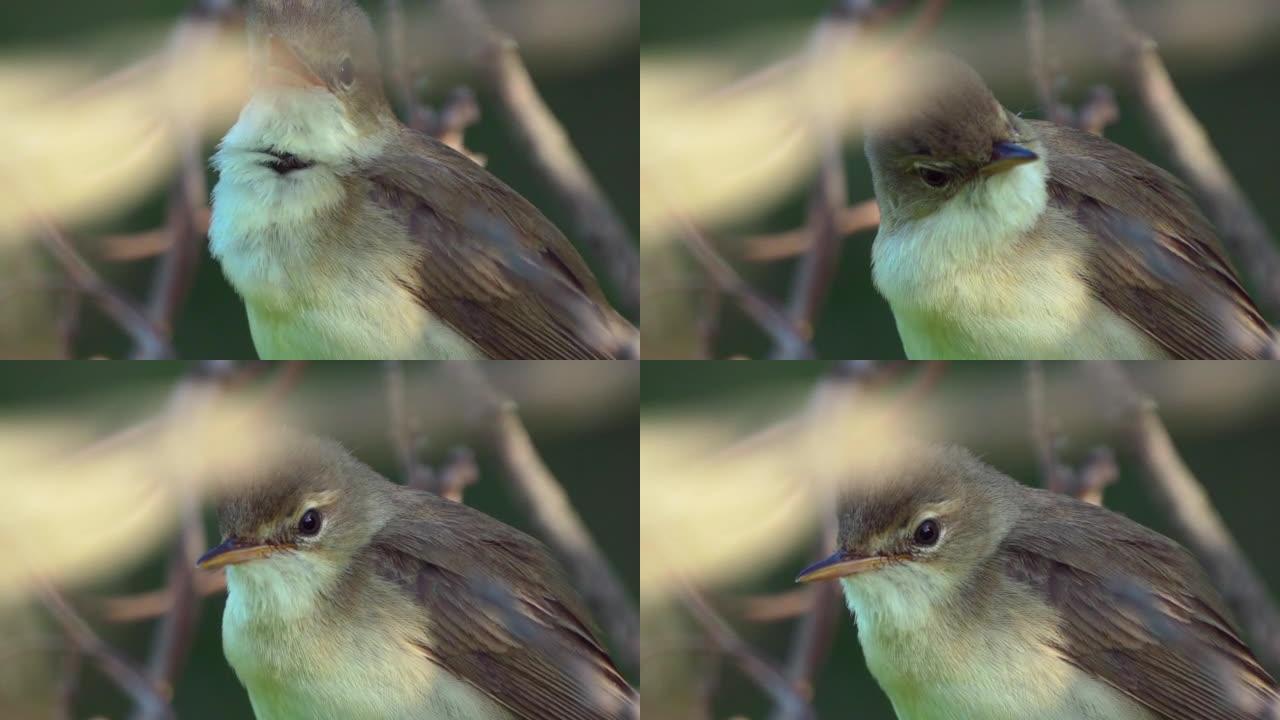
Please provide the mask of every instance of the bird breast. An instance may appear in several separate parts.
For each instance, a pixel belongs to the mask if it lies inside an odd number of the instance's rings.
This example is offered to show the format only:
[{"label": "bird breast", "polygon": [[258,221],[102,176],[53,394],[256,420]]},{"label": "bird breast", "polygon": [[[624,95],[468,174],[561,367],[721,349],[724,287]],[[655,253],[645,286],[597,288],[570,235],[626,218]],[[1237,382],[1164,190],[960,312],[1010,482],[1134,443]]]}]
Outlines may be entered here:
[{"label": "bird breast", "polygon": [[[1056,619],[1042,603],[1042,612],[1015,614],[968,623],[949,617],[946,606],[930,599],[946,596],[948,589],[903,566],[893,573],[842,581],[847,602],[856,619],[859,640],[869,669],[891,701],[900,720],[1155,720],[1144,710],[1116,690],[1080,672],[1050,649],[1044,629],[1056,627]],[[984,628],[980,634],[969,630],[974,625]],[[1017,603],[1023,610],[1035,604]]]},{"label": "bird breast", "polygon": [[[365,204],[359,164],[383,150],[382,143],[356,141],[348,124],[322,92],[283,101],[254,97],[213,158],[220,177],[214,191],[209,250],[219,261],[228,280],[244,299],[258,353],[265,359],[475,358],[482,354],[469,340],[427,312],[404,284],[415,278],[418,245],[395,220]],[[270,166],[275,159],[261,151],[266,148],[307,160],[309,165],[283,174]]]},{"label": "bird breast", "polygon": [[1086,242],[1069,236],[1079,230],[1048,200],[1045,161],[1024,164],[963,190],[928,217],[886,224],[873,244],[873,277],[877,288],[890,304],[907,354],[910,358],[1019,358],[1098,357],[1139,358],[1151,356],[1153,349],[1138,332],[1095,300],[1082,278]]},{"label": "bird breast", "polygon": [[321,567],[295,553],[228,568],[228,595],[223,621],[224,654],[248,692],[257,720],[390,720],[418,718],[437,720],[507,720],[511,715],[479,691],[428,660],[419,647],[429,642],[419,625],[396,622],[392,617],[413,616],[413,608],[389,615],[366,608],[388,609],[388,602],[360,603],[367,609],[335,614],[330,598],[332,577]]}]

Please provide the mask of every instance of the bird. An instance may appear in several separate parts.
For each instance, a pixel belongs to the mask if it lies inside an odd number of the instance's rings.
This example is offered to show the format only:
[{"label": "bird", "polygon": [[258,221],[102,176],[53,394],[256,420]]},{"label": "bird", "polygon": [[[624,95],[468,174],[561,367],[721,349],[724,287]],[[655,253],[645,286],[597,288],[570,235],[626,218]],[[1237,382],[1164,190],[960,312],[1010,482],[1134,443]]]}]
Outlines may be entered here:
[{"label": "bird", "polygon": [[920,60],[910,78],[919,86],[871,113],[864,143],[882,219],[872,250],[873,282],[891,307],[906,355],[913,359],[1063,359],[1262,358],[1274,354],[1274,334],[1239,279],[1212,228],[1178,179],[1123,146],[1083,130],[1019,116],[1002,106],[975,70],[954,56],[933,53]]},{"label": "bird", "polygon": [[209,570],[225,567],[228,593],[222,621],[223,652],[247,692],[258,720],[395,720],[618,720],[638,717],[638,698],[597,637],[584,606],[545,547],[535,539],[471,507],[386,480],[331,439],[284,432],[279,447],[221,501],[217,513],[224,540],[201,557],[197,566]]},{"label": "bird", "polygon": [[384,94],[376,37],[367,15],[354,0],[251,0],[247,22],[254,93],[211,159],[219,177],[213,193],[209,249],[245,305],[255,349],[263,359],[610,359],[630,352],[636,329],[611,308],[589,267],[559,229],[525,198],[468,157],[400,122]]},{"label": "bird", "polygon": [[1277,684],[1243,641],[1219,593],[1194,558],[1177,543],[1117,513],[1065,495],[1020,484],[958,447],[925,447],[877,477],[849,484],[840,507],[837,552],[800,572],[798,582],[837,579],[856,622],[866,664],[902,720],[1264,720],[1280,708]]}]

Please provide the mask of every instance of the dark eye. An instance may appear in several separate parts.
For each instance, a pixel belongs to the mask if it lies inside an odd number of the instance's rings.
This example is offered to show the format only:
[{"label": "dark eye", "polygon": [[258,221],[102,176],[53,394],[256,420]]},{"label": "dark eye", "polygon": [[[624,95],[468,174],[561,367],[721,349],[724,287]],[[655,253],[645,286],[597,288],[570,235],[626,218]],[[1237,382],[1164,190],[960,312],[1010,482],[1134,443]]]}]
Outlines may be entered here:
[{"label": "dark eye", "polygon": [[950,181],[950,176],[946,173],[936,169],[925,167],[917,168],[917,173],[923,182],[931,187],[938,188],[946,186]]},{"label": "dark eye", "polygon": [[320,512],[313,508],[305,511],[298,524],[298,529],[301,534],[309,536],[314,536],[320,531],[322,523],[322,517]]},{"label": "dark eye", "polygon": [[349,86],[354,82],[355,76],[354,65],[349,57],[343,60],[338,69],[338,80],[345,86]]},{"label": "dark eye", "polygon": [[940,535],[940,525],[936,519],[930,518],[922,521],[915,531],[913,537],[913,541],[915,545],[923,547],[933,546],[937,541]]}]

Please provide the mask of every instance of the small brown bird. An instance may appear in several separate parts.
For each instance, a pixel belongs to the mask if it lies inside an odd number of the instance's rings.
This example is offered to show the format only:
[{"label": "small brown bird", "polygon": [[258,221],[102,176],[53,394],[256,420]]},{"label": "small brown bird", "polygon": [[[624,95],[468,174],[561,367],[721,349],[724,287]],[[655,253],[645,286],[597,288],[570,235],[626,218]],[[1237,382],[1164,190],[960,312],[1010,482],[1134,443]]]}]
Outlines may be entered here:
[{"label": "small brown bird", "polygon": [[466,156],[399,123],[385,96],[375,34],[365,13],[353,0],[251,0],[248,26],[255,87],[250,101],[212,159],[221,176],[212,196],[211,250],[245,303],[258,355],[268,359],[609,358],[632,347],[635,329],[610,307],[590,270],[563,234],[527,200]]},{"label": "small brown bird", "polygon": [[914,451],[909,462],[863,484],[854,484],[841,507],[837,553],[801,572],[798,582],[839,579],[856,622],[866,662],[902,720],[1268,720],[1280,709],[1277,685],[1244,643],[1221,598],[1196,561],[1179,544],[1114,512],[1066,496],[1021,485],[958,448]]},{"label": "small brown bird", "polygon": [[542,543],[468,506],[388,482],[332,441],[286,435],[287,449],[263,468],[258,481],[237,489],[218,510],[224,541],[199,559],[201,568],[226,567],[228,594],[222,628],[225,655],[247,690],[259,720],[412,720],[617,720],[638,717],[638,697],[612,663],[577,596]]},{"label": "small brown bird", "polygon": [[974,70],[952,58],[927,59],[915,75],[919,95],[885,111],[872,125],[865,143],[883,220],[872,250],[874,282],[891,307],[909,358],[1043,359],[1260,358],[1272,353],[1273,335],[1230,265],[1214,232],[1176,178],[1123,147],[1082,130],[1019,117],[1002,106]]}]

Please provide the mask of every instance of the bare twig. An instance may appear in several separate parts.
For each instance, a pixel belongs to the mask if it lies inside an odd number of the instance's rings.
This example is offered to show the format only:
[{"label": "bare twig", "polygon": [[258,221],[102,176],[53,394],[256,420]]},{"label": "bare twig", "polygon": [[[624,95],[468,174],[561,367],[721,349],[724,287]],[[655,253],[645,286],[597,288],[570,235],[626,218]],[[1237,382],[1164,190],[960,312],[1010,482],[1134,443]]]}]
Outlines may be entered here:
[{"label": "bare twig", "polygon": [[1026,18],[1030,75],[1038,102],[1047,119],[1061,125],[1073,125],[1070,109],[1059,102],[1056,90],[1056,73],[1051,69],[1047,55],[1045,37],[1043,8],[1040,0],[1025,0],[1025,14]]},{"label": "bare twig", "polygon": [[149,319],[142,310],[113,286],[106,282],[82,257],[63,233],[51,221],[42,218],[43,230],[41,236],[46,247],[61,264],[71,283],[94,301],[102,311],[128,333],[135,345],[134,357],[138,359],[161,359],[173,357],[173,351],[166,334]]},{"label": "bare twig", "polygon": [[1110,88],[1104,85],[1095,85],[1091,89],[1088,97],[1074,115],[1074,123],[1078,127],[1096,135],[1103,135],[1104,129],[1119,120],[1119,110],[1114,93]]},{"label": "bare twig", "polygon": [[616,655],[623,665],[635,669],[639,664],[639,614],[620,580],[605,558],[560,484],[543,461],[519,415],[514,402],[498,393],[481,371],[471,366],[460,366],[464,373],[464,379],[472,384],[491,414],[488,426],[490,442],[502,462],[509,487],[527,509],[540,534],[561,558],[589,608],[613,641]]},{"label": "bare twig", "polygon": [[1229,250],[1252,279],[1257,300],[1274,315],[1280,315],[1280,253],[1270,232],[1231,174],[1206,132],[1178,92],[1150,37],[1137,29],[1128,15],[1116,0],[1085,0],[1085,4],[1098,16],[1100,25],[1111,30],[1131,83],[1140,97],[1148,122],[1168,149],[1177,167],[1203,202]]},{"label": "bare twig", "polygon": [[681,596],[686,608],[707,634],[709,639],[724,653],[754,682],[771,696],[776,707],[782,708],[788,716],[805,720],[812,720],[816,717],[812,708],[795,690],[785,675],[735,633],[728,623],[720,617],[701,594],[689,582],[683,582]]},{"label": "bare twig", "polygon": [[[817,315],[828,293],[838,265],[843,235],[839,231],[839,217],[847,201],[847,180],[843,163],[843,135],[826,113],[814,112],[809,124],[821,154],[818,179],[810,194],[807,227],[811,244],[796,269],[787,311],[793,324],[800,329],[804,337],[812,338]],[[810,50],[811,62],[819,62],[829,55],[840,53],[841,48],[854,42],[862,31],[861,12],[848,12],[838,4],[820,20],[813,33]],[[784,355],[788,348],[777,346],[774,355]]]},{"label": "bare twig", "polygon": [[[807,701],[812,701],[814,693],[814,680],[829,653],[836,628],[840,605],[836,583],[819,583],[813,589],[812,604],[794,632],[785,668],[786,677],[798,694]],[[818,558],[825,558],[834,553],[836,546],[838,523],[835,511],[826,514],[824,526],[818,546]],[[772,717],[776,720],[794,720],[812,715],[812,708],[806,707],[807,713],[798,712],[795,708],[776,703]]]},{"label": "bare twig", "polygon": [[[748,237],[744,242],[746,260],[764,262],[784,259],[800,255],[808,251],[812,243],[812,235],[807,227],[785,232]],[[873,198],[838,210],[835,219],[836,231],[841,239],[858,232],[876,228],[880,220],[880,214],[877,202]]]},{"label": "bare twig", "polygon": [[1131,448],[1143,466],[1149,492],[1163,508],[1187,544],[1198,556],[1229,606],[1252,638],[1251,648],[1271,667],[1280,667],[1280,613],[1264,583],[1237,544],[1200,483],[1181,458],[1156,410],[1155,403],[1135,387],[1124,370],[1116,363],[1106,363],[1098,366],[1110,393],[1120,401]]},{"label": "bare twig", "polygon": [[[128,595],[103,598],[101,605],[102,617],[111,622],[132,622],[150,619],[163,615],[173,606],[175,596],[170,586],[163,589]],[[205,597],[223,592],[226,588],[225,573],[220,570],[215,572],[200,571],[194,575],[195,592],[201,597]]]},{"label": "bare twig", "polygon": [[[202,214],[208,207],[208,190],[199,129],[190,121],[176,115],[169,121],[175,125],[181,171],[173,183],[170,193],[166,230],[170,245],[154,276],[147,316],[171,341],[176,319],[193,285],[201,257],[207,224],[202,227]],[[180,22],[171,42],[170,54],[175,59],[202,55],[204,49],[218,39],[221,29],[221,18],[232,8],[223,0],[196,0],[185,18]]]},{"label": "bare twig", "polygon": [[166,699],[152,682],[123,655],[104,642],[76,612],[55,588],[42,580],[38,585],[39,593],[45,606],[63,627],[69,637],[85,655],[93,658],[106,676],[132,697],[139,706],[150,709],[163,718],[173,718],[174,714]]},{"label": "bare twig", "polygon": [[1033,446],[1039,467],[1043,485],[1047,488],[1056,491],[1061,491],[1063,475],[1070,473],[1069,469],[1062,466],[1057,459],[1056,432],[1052,425],[1046,405],[1044,374],[1042,363],[1038,361],[1029,361],[1026,366],[1026,372],[1029,426]]},{"label": "bare twig", "polygon": [[392,444],[400,464],[403,481],[407,485],[426,489],[433,484],[433,471],[420,459],[423,446],[419,417],[409,409],[413,405],[408,400],[403,365],[398,361],[387,361],[385,365],[385,385]]},{"label": "bare twig", "polygon": [[570,211],[581,240],[606,269],[620,295],[623,306],[634,313],[639,309],[639,254],[633,238],[601,190],[563,128],[542,99],[521,59],[514,41],[495,27],[475,0],[449,0],[449,5],[483,44],[482,56],[489,84],[501,100],[503,109],[537,167]]},{"label": "bare twig", "polygon": [[[174,241],[173,228],[168,224],[153,230],[134,233],[107,235],[98,238],[97,245],[101,248],[99,253],[105,260],[120,261],[130,261],[146,259],[160,255],[170,250]],[[200,236],[207,234],[211,218],[211,210],[207,204],[195,209],[193,231]]]},{"label": "bare twig", "polygon": [[385,0],[384,29],[389,59],[388,68],[392,92],[406,125],[415,130],[429,134],[431,119],[429,110],[418,101],[409,67],[405,30],[407,25],[401,0]]},{"label": "bare twig", "polygon": [[66,638],[66,646],[62,665],[58,715],[59,720],[75,720],[75,704],[81,682],[84,656],[80,646],[69,634]]},{"label": "bare twig", "polygon": [[1043,485],[1049,490],[1074,497],[1101,506],[1104,489],[1119,479],[1119,471],[1112,451],[1106,447],[1094,447],[1078,470],[1059,460],[1060,441],[1057,419],[1049,409],[1044,387],[1043,363],[1031,360],[1027,365],[1027,389],[1029,424],[1032,443],[1040,470]]},{"label": "bare twig", "polygon": [[678,214],[677,218],[682,228],[681,237],[687,247],[707,273],[713,283],[726,293],[734,297],[743,311],[772,338],[776,349],[775,354],[779,359],[800,359],[813,357],[813,353],[807,342],[788,317],[772,303],[761,296],[717,253],[708,240],[689,218]]},{"label": "bare twig", "polygon": [[814,606],[816,595],[813,591],[823,585],[813,584],[770,594],[749,596],[741,600],[740,614],[743,619],[755,622],[772,622],[796,618],[810,611]]}]

